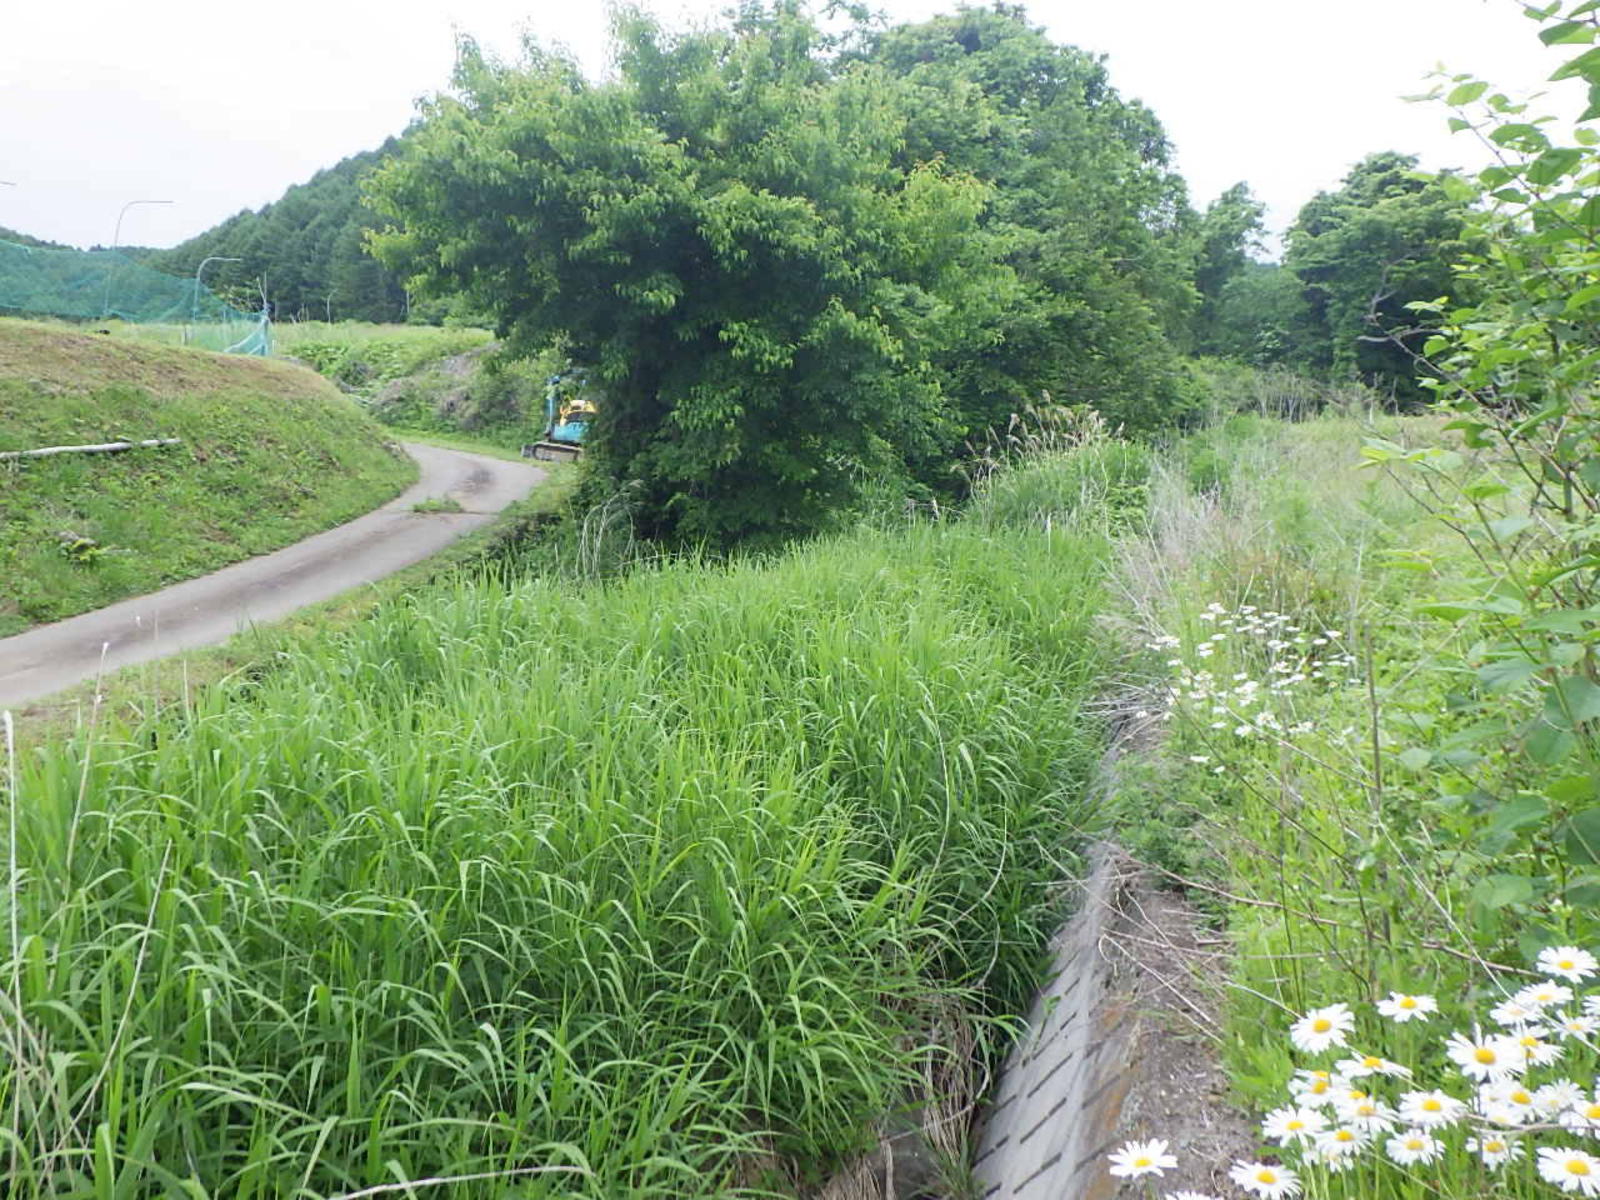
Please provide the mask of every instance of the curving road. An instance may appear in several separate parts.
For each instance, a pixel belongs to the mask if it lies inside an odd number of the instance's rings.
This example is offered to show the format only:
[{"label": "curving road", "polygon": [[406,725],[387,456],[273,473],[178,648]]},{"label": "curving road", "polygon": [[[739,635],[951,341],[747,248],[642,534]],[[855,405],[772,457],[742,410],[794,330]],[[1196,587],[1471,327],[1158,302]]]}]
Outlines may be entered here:
[{"label": "curving road", "polygon": [[[270,554],[249,559],[208,575],[0,641],[0,709],[49,695],[106,671],[226,640],[244,627],[280,619],[303,607],[379,579],[434,554],[464,534],[483,525],[545,478],[545,471],[533,466],[419,443],[403,443],[422,468],[419,481],[394,500],[363,517]],[[418,501],[446,496],[459,502],[463,512],[419,514],[411,510]]]}]

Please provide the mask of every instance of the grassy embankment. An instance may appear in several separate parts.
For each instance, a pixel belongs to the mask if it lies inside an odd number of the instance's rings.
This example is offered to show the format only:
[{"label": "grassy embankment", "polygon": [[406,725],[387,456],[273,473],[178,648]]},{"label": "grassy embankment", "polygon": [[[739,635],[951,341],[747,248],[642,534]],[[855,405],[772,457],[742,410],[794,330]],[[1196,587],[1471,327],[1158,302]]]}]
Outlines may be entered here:
[{"label": "grassy embankment", "polygon": [[1025,1004],[1041,942],[1057,914],[1053,890],[1099,736],[1084,707],[1102,669],[1091,625],[1106,567],[1103,535],[1067,528],[1085,500],[1083,472],[1068,469],[1055,491],[994,481],[976,519],[838,536],[771,560],[732,566],[654,565],[599,585],[488,577],[425,590],[281,657],[258,681],[212,690],[166,718],[38,749],[15,760],[17,954],[3,969],[13,1072],[0,1090],[12,1195],[96,1188],[99,1194],[334,1195],[403,1178],[484,1171],[499,1177],[451,1187],[455,1197],[525,1196],[672,1197],[794,1190],[861,1146],[874,1119],[915,1097],[924,1072],[964,1069],[940,1047],[996,1033],[990,1019]]},{"label": "grassy embankment", "polygon": [[[1525,498],[1505,464],[1490,456],[1436,457],[1451,440],[1440,419],[1319,420],[1293,426],[1241,417],[1191,441],[1152,480],[1150,534],[1123,545],[1121,579],[1130,642],[1145,644],[1155,678],[1140,715],[1169,731],[1124,792],[1119,820],[1138,851],[1183,879],[1226,928],[1233,948],[1226,977],[1191,982],[1227,988],[1226,1027],[1209,1030],[1247,1108],[1258,1114],[1292,1103],[1288,1083],[1296,1070],[1331,1069],[1357,1053],[1399,1062],[1412,1075],[1365,1074],[1356,1082],[1385,1107],[1365,1125],[1350,1108],[1325,1107],[1322,1119],[1354,1129],[1352,1169],[1335,1171],[1294,1146],[1262,1146],[1301,1171],[1310,1196],[1371,1200],[1408,1196],[1531,1198],[1556,1194],[1538,1175],[1535,1147],[1583,1145],[1581,1129],[1559,1130],[1556,1109],[1506,1116],[1505,1124],[1455,1117],[1411,1166],[1387,1142],[1408,1125],[1393,1115],[1404,1093],[1434,1089],[1496,1111],[1446,1053],[1446,1034],[1518,1029],[1517,1019],[1489,1011],[1530,980],[1538,948],[1562,942],[1597,948],[1595,847],[1576,836],[1596,794],[1593,764],[1540,740],[1554,694],[1546,673],[1504,670],[1484,656],[1506,614],[1518,613],[1504,571],[1536,582],[1547,546],[1541,524],[1515,515]],[[1596,1041],[1559,1030],[1543,1036],[1553,1058],[1526,1070],[1527,1092],[1569,1078],[1594,1102]],[[1311,1009],[1348,1004],[1354,1026],[1325,1049],[1295,1048],[1288,1028]],[[1415,459],[1392,472],[1362,465],[1363,440],[1376,435]],[[1440,1012],[1400,1021],[1377,1009],[1394,992],[1436,998]],[[1470,1136],[1503,1140],[1519,1158],[1503,1168],[1466,1144]],[[1579,994],[1522,1019],[1535,1025],[1582,1013]],[[1576,643],[1594,635],[1580,614],[1555,626]]]},{"label": "grassy embankment", "polygon": [[28,322],[0,320],[0,450],[134,438],[181,437],[182,445],[107,455],[65,455],[0,465],[0,636],[97,607],[285,545],[364,513],[396,494],[415,477],[415,464],[385,448],[386,433],[316,375],[284,364],[113,340]]}]

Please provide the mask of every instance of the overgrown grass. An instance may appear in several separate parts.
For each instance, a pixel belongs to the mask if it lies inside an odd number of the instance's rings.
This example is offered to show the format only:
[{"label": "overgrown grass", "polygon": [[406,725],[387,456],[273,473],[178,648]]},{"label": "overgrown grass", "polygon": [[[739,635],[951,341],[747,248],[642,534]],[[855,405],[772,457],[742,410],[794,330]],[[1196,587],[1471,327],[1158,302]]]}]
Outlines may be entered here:
[{"label": "overgrown grass", "polygon": [[[1148,534],[1124,545],[1122,576],[1129,637],[1147,646],[1155,681],[1136,717],[1168,732],[1122,800],[1126,836],[1216,913],[1232,941],[1227,1037],[1219,1044],[1242,1102],[1259,1114],[1292,1103],[1287,1084],[1297,1069],[1330,1069],[1353,1053],[1383,1055],[1415,1072],[1405,1079],[1365,1078],[1358,1084],[1391,1106],[1406,1091],[1439,1088],[1479,1107],[1487,1103],[1444,1054],[1445,1034],[1495,1026],[1487,1011],[1529,980],[1536,952],[1555,942],[1592,946],[1598,927],[1576,856],[1554,886],[1540,875],[1562,857],[1556,805],[1565,788],[1577,802],[1593,794],[1592,765],[1573,761],[1543,770],[1484,746],[1484,726],[1517,735],[1517,710],[1537,712],[1543,696],[1526,676],[1500,685],[1477,670],[1483,629],[1474,616],[1440,620],[1437,603],[1477,589],[1484,548],[1435,515],[1438,500],[1398,477],[1361,467],[1362,438],[1376,434],[1395,446],[1435,446],[1446,438],[1439,419],[1319,420],[1292,425],[1238,417],[1185,446],[1154,474]],[[1440,1162],[1406,1167],[1394,1161],[1381,1130],[1362,1128],[1358,1169],[1336,1174],[1295,1149],[1263,1144],[1263,1152],[1304,1168],[1308,1196],[1336,1198],[1542,1196],[1530,1146],[1572,1144],[1550,1113],[1539,1135],[1515,1121],[1499,1128],[1524,1143],[1520,1165],[1492,1171],[1464,1146],[1469,1133],[1494,1123],[1480,1113],[1441,1132]],[[1295,1049],[1288,1027],[1312,1008],[1348,1003],[1356,1017],[1352,1034],[1320,1054]],[[1558,1063],[1526,1072],[1529,1090],[1565,1076],[1593,1095],[1596,1056],[1593,1037],[1564,1040]],[[1394,991],[1438,997],[1439,1017],[1403,1026],[1381,1017],[1375,1005]],[[1494,460],[1460,463],[1451,490],[1498,470]],[[1500,692],[1503,712],[1484,709]]]},{"label": "overgrown grass", "polygon": [[401,1179],[490,1172],[498,1178],[453,1184],[448,1195],[636,1197],[789,1194],[859,1147],[873,1118],[914,1100],[916,1081],[953,1022],[993,1038],[992,1018],[1021,1009],[1030,989],[1098,735],[1083,706],[1102,668],[1091,626],[1106,558],[1101,532],[943,523],[821,541],[779,559],[717,567],[673,562],[591,586],[499,577],[425,592],[285,659],[259,681],[208,693],[171,718],[80,737],[12,761],[13,903],[4,984],[7,1072],[0,1081],[9,1195],[329,1196]]},{"label": "overgrown grass", "polygon": [[314,374],[284,364],[125,342],[25,322],[0,320],[0,450],[176,436],[183,444],[110,455],[68,455],[0,464],[0,636],[91,609],[285,545],[364,513],[399,492],[417,473],[411,460],[389,448],[380,428]]}]

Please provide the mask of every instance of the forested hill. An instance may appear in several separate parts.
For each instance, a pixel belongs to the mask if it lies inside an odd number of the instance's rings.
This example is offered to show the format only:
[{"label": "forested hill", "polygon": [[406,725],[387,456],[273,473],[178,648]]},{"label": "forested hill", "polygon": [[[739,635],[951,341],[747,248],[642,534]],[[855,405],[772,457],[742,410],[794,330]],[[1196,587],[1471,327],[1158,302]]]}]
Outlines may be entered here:
[{"label": "forested hill", "polygon": [[360,179],[396,147],[392,138],[383,147],[352,156],[316,174],[308,182],[291,186],[280,199],[256,211],[244,211],[188,241],[152,256],[148,265],[176,274],[192,274],[203,259],[212,256],[239,258],[241,263],[213,263],[205,272],[206,285],[226,295],[238,294],[246,308],[259,302],[256,280],[264,280],[266,294],[280,320],[295,317],[396,321],[405,317],[405,292],[396,277],[363,251],[364,234],[374,218],[361,204]]},{"label": "forested hill", "polygon": [[31,247],[52,248],[66,248],[59,244],[34,237],[0,225],[0,240]]}]

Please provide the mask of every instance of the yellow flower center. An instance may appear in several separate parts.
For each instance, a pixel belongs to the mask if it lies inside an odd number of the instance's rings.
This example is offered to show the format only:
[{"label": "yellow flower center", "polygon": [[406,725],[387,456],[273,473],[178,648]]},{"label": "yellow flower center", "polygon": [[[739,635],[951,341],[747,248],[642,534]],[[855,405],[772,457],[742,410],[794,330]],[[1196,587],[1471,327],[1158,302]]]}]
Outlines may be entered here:
[{"label": "yellow flower center", "polygon": [[1333,1026],[1331,1021],[1326,1018],[1317,1018],[1313,1023],[1312,1028],[1315,1033],[1325,1033],[1331,1030]]},{"label": "yellow flower center", "polygon": [[1328,1081],[1324,1079],[1319,1079],[1313,1083],[1309,1090],[1311,1094],[1318,1095],[1324,1094],[1330,1086]]},{"label": "yellow flower center", "polygon": [[1147,1156],[1139,1156],[1133,1161],[1133,1166],[1137,1168],[1144,1168],[1152,1165],[1152,1159]]},{"label": "yellow flower center", "polygon": [[1290,1131],[1296,1131],[1304,1128],[1304,1122],[1298,1119],[1291,1119],[1286,1124],[1285,1128]]},{"label": "yellow flower center", "polygon": [[1600,1103],[1592,1103],[1585,1110],[1584,1115],[1587,1119],[1594,1120],[1600,1120]]},{"label": "yellow flower center", "polygon": [[1573,970],[1575,967],[1575,962],[1571,959],[1562,959],[1557,964],[1561,970]]},{"label": "yellow flower center", "polygon": [[1574,1176],[1586,1177],[1592,1173],[1589,1163],[1582,1159],[1571,1159],[1566,1162],[1565,1166],[1568,1173]]},{"label": "yellow flower center", "polygon": [[1474,1056],[1477,1062],[1483,1064],[1494,1064],[1497,1060],[1497,1056],[1493,1050],[1487,1047],[1479,1047],[1475,1049]]},{"label": "yellow flower center", "polygon": [[1365,1056],[1362,1061],[1362,1065],[1369,1069],[1379,1069],[1383,1064],[1383,1059],[1373,1056]]},{"label": "yellow flower center", "polygon": [[1407,1149],[1415,1151],[1419,1151],[1423,1149],[1424,1144],[1420,1139],[1412,1138],[1405,1143]]},{"label": "yellow flower center", "polygon": [[1279,1181],[1275,1172],[1268,1168],[1264,1167],[1257,1171],[1255,1178],[1257,1182],[1264,1184],[1273,1184]]},{"label": "yellow flower center", "polygon": [[1430,1097],[1423,1100],[1421,1105],[1422,1111],[1433,1112],[1437,1112],[1442,1111],[1443,1105],[1438,1099]]},{"label": "yellow flower center", "polygon": [[1405,1009],[1414,1009],[1418,1006],[1415,998],[1410,996],[1405,996],[1400,999],[1398,1003],[1399,1007]]},{"label": "yellow flower center", "polygon": [[1534,1047],[1543,1045],[1537,1037],[1530,1035],[1526,1035],[1521,1040],[1521,1044],[1525,1047]]},{"label": "yellow flower center", "polygon": [[1525,1091],[1520,1090],[1510,1093],[1510,1098],[1514,1104],[1526,1105],[1532,1103],[1532,1098],[1530,1094]]},{"label": "yellow flower center", "polygon": [[1354,1135],[1350,1130],[1344,1129],[1340,1129],[1335,1132],[1334,1136],[1335,1140],[1342,1142],[1349,1142],[1354,1140]]},{"label": "yellow flower center", "polygon": [[1506,1143],[1499,1140],[1492,1140],[1484,1144],[1484,1151],[1491,1153],[1502,1153],[1506,1148]]}]

